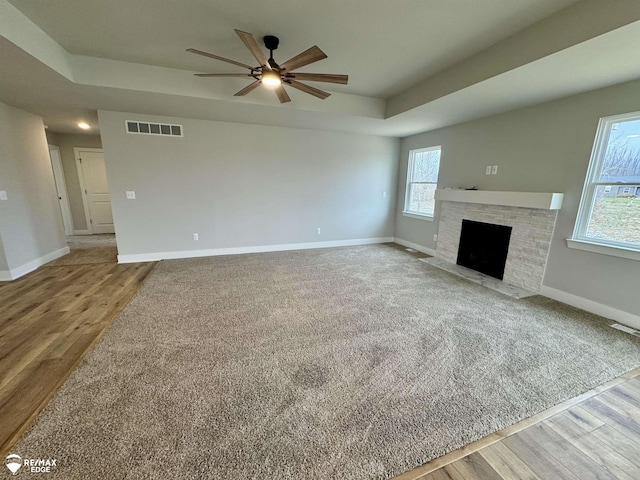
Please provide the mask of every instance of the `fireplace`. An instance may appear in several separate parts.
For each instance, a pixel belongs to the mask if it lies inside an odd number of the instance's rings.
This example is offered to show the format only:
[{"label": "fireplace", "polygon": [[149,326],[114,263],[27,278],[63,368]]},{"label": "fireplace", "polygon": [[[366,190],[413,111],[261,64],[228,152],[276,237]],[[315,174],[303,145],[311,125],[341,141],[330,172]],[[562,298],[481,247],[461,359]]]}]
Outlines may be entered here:
[{"label": "fireplace", "polygon": [[[509,284],[535,293],[539,292],[543,281],[547,260],[558,212],[558,204],[552,208],[536,205],[526,206],[516,206],[475,203],[466,199],[450,201],[445,199],[441,200],[436,256],[443,261],[456,265],[459,252],[463,219],[491,224],[506,225],[512,228],[508,244],[508,252],[502,280]],[[475,192],[451,190],[456,195],[491,195],[491,192]],[[511,196],[519,194],[506,192]],[[500,201],[501,197],[492,200]],[[522,194],[528,198],[529,194]]]},{"label": "fireplace", "polygon": [[512,227],[463,219],[457,259],[457,264],[477,271],[501,280],[503,279],[508,253]]}]

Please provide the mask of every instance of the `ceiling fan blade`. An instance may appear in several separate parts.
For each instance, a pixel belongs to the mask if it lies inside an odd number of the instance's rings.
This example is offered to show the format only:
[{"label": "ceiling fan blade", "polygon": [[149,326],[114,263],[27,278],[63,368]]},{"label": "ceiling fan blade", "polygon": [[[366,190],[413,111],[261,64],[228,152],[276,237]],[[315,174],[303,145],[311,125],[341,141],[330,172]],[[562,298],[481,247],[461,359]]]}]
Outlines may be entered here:
[{"label": "ceiling fan blade", "polygon": [[314,46],[283,63],[279,67],[289,72],[301,67],[318,61],[327,58],[327,56],[318,46]]},{"label": "ceiling fan blade", "polygon": [[287,73],[286,76],[288,78],[292,78],[296,80],[303,80],[310,81],[331,83],[340,84],[348,84],[348,75],[328,74],[304,73]]},{"label": "ceiling fan blade", "polygon": [[193,76],[204,77],[252,77],[252,75],[251,74],[235,73],[197,73]]},{"label": "ceiling fan blade", "polygon": [[259,86],[261,82],[257,79],[256,81],[250,84],[246,87],[234,94],[234,96],[245,96]]},{"label": "ceiling fan blade", "polygon": [[278,86],[274,90],[279,99],[280,103],[286,103],[291,101],[290,97],[289,96],[285,90],[282,85]]},{"label": "ceiling fan blade", "polygon": [[237,34],[254,57],[258,61],[261,66],[265,66],[270,69],[271,68],[265,55],[261,48],[252,34],[235,29],[236,34]]},{"label": "ceiling fan blade", "polygon": [[229,63],[246,68],[251,70],[254,68],[243,63],[215,55],[210,53],[195,49],[190,48],[185,51],[193,53],[211,58]]},{"label": "ceiling fan blade", "polygon": [[325,99],[331,95],[330,93],[323,91],[311,86],[302,83],[292,79],[287,79],[286,82],[288,84],[292,87],[317,97],[321,99]]}]

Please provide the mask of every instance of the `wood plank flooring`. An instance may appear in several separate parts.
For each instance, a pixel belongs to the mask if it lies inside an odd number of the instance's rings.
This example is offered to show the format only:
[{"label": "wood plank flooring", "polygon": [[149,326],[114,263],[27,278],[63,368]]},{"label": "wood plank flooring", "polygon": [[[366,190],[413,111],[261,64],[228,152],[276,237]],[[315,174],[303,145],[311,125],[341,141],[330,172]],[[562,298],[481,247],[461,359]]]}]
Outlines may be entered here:
[{"label": "wood plank flooring", "polygon": [[518,480],[522,479],[545,480],[640,480],[640,369],[637,369],[604,385],[505,429],[495,433],[399,476],[394,480]]},{"label": "wood plank flooring", "polygon": [[65,380],[106,330],[121,310],[129,301],[157,263],[119,265],[110,263],[63,266],[45,266],[15,281],[0,283],[0,459],[4,457],[45,406]]}]

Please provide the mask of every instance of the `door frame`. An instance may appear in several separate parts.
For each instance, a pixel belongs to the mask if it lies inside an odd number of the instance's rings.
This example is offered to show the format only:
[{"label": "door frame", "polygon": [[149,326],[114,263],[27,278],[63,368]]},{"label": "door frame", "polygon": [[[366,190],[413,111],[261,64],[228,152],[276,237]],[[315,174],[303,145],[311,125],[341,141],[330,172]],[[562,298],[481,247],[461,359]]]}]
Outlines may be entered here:
[{"label": "door frame", "polygon": [[[60,146],[48,144],[50,159],[55,183],[58,196],[58,202],[60,206],[65,235],[73,235],[74,231],[73,220],[71,213],[65,175],[62,162]],[[57,151],[57,157],[55,160],[51,153],[52,150]],[[59,198],[61,194],[64,198],[63,199]]]},{"label": "door frame", "polygon": [[80,186],[87,228],[86,231],[82,231],[82,233],[90,234],[94,234],[87,198],[86,184],[85,184],[81,160],[81,152],[85,151],[105,154],[102,148],[74,147],[74,153]]}]

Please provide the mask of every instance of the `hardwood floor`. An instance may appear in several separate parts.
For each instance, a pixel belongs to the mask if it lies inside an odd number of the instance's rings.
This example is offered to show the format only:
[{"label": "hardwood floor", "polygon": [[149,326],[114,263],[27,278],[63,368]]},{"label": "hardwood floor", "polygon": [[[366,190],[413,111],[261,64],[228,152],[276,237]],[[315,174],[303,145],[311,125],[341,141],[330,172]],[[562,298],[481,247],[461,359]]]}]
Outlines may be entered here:
[{"label": "hardwood floor", "polygon": [[73,370],[102,335],[121,310],[129,301],[157,263],[119,265],[111,263],[65,266],[45,266],[13,282],[0,282],[0,400],[0,459],[5,456]]},{"label": "hardwood floor", "polygon": [[[106,263],[68,266],[46,266],[14,282],[0,283],[0,435],[0,459],[5,456],[68,376],[102,335],[120,311],[130,300],[156,263],[119,265]],[[399,476],[395,480],[479,480],[538,479],[543,480],[640,479],[640,368],[604,385]]]},{"label": "hardwood floor", "polygon": [[530,479],[537,480],[636,480],[640,478],[640,369],[637,369],[602,386],[439,458],[395,478],[395,480],[508,480]]}]

